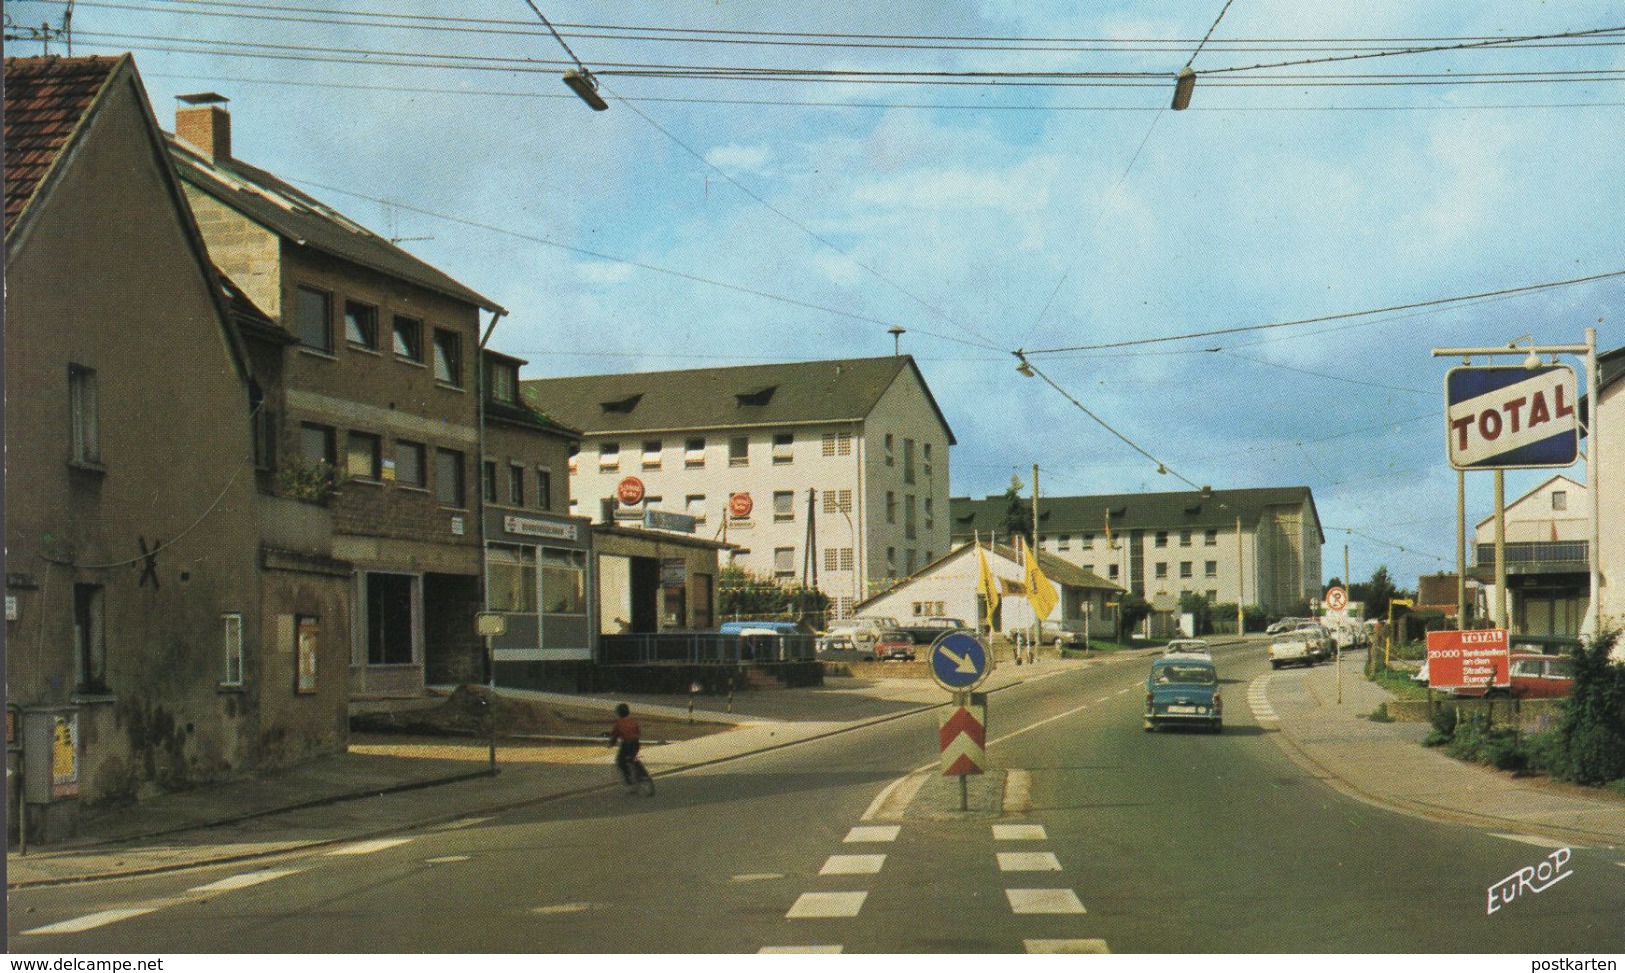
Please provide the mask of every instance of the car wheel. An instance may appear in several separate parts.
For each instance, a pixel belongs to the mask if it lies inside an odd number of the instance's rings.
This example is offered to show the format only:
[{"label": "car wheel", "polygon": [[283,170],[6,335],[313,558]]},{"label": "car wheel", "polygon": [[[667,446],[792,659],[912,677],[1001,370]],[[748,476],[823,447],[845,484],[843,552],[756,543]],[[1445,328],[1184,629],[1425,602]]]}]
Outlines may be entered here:
[{"label": "car wheel", "polygon": [[1272,669],[1279,670],[1282,666],[1281,661],[1277,660],[1271,660],[1271,665]]},{"label": "car wheel", "polygon": [[1216,721],[1210,726],[1210,732],[1217,734],[1222,734],[1222,722]]},{"label": "car wheel", "polygon": [[1154,723],[1150,721],[1146,721],[1144,724],[1144,730],[1147,732],[1152,732],[1156,729]]}]

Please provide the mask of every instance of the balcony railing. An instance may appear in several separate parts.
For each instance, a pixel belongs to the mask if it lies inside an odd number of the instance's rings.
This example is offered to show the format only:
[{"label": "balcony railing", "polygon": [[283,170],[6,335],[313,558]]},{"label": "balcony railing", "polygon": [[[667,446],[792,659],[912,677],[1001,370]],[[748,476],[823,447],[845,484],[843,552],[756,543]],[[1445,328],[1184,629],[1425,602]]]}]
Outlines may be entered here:
[{"label": "balcony railing", "polygon": [[715,633],[660,633],[604,635],[599,639],[599,662],[603,665],[743,665],[768,662],[805,661],[816,659],[816,637],[809,635],[726,635]]},{"label": "balcony railing", "polygon": [[[1589,563],[1589,541],[1551,541],[1547,542],[1510,542],[1505,544],[1507,565],[1526,571],[1545,566],[1563,566]],[[1494,564],[1494,544],[1477,544],[1476,565],[1482,568],[1492,568]]]}]

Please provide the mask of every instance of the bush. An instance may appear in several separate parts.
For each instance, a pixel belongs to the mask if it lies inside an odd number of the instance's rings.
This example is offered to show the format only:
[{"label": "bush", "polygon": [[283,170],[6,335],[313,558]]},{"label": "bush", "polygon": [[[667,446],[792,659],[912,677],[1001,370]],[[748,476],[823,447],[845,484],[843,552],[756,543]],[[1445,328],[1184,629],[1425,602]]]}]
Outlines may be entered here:
[{"label": "bush", "polygon": [[1601,634],[1589,644],[1578,647],[1570,653],[1575,672],[1575,684],[1555,733],[1558,741],[1552,770],[1558,778],[1584,784],[1599,785],[1625,777],[1625,666],[1609,661],[1609,652],[1621,633],[1616,631]]}]

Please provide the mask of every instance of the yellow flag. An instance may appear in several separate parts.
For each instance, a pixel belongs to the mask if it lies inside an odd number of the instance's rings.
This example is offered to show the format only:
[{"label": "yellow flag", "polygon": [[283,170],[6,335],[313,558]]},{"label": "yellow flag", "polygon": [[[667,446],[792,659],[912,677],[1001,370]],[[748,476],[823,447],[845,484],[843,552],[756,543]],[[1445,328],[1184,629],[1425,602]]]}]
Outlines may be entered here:
[{"label": "yellow flag", "polygon": [[1059,600],[1058,594],[1054,586],[1041,571],[1032,546],[1025,546],[1026,583],[1028,598],[1037,618],[1041,620],[1047,618]]},{"label": "yellow flag", "polygon": [[993,625],[993,615],[999,603],[999,591],[985,557],[985,553],[977,541],[976,547],[979,564],[979,592],[984,596],[986,603],[986,621],[991,631]]}]

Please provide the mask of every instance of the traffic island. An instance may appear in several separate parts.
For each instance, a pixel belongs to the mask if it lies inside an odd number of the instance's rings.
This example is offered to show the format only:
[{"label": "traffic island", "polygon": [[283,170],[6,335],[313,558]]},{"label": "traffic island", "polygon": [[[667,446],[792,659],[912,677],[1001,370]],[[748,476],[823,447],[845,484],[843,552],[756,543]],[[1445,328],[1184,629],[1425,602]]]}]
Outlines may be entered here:
[{"label": "traffic island", "polygon": [[996,819],[1003,816],[1007,773],[1001,770],[966,776],[966,810],[961,810],[961,778],[944,776],[937,772],[930,772],[910,803],[903,817],[908,820],[955,821]]}]

